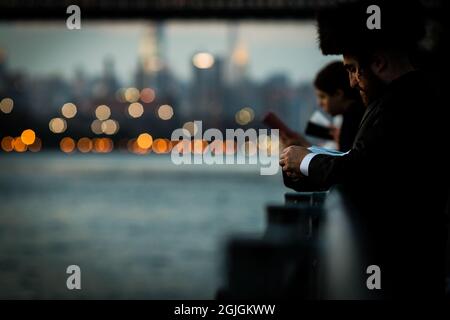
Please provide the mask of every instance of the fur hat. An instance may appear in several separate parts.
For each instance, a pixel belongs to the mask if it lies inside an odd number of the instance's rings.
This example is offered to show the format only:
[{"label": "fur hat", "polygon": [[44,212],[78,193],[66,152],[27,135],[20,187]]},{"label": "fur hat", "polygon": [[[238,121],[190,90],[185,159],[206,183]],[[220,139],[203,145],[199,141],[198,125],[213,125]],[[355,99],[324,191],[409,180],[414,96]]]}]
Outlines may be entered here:
[{"label": "fur hat", "polygon": [[[317,25],[319,46],[323,54],[327,55],[332,54],[354,53],[361,52],[369,52],[375,49],[386,49],[386,48],[410,50],[416,46],[418,42],[425,34],[423,11],[418,1],[390,0],[392,1],[377,0],[367,1],[363,1],[340,3],[334,6],[326,8],[318,12],[317,19]],[[367,13],[367,8],[371,5],[376,5],[380,7],[380,13],[381,29],[368,29],[366,23],[371,13]]]}]

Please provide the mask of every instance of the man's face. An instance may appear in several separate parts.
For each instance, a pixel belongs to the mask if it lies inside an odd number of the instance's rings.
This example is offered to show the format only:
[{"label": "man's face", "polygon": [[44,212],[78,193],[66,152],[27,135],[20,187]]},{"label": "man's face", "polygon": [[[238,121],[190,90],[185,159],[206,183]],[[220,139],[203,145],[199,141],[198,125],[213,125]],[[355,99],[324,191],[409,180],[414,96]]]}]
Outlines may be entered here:
[{"label": "man's face", "polygon": [[386,86],[380,79],[377,75],[374,74],[369,66],[362,68],[357,60],[353,56],[344,55],[344,66],[348,72],[349,76],[350,86],[358,90],[364,103],[366,106],[375,100],[380,97]]}]

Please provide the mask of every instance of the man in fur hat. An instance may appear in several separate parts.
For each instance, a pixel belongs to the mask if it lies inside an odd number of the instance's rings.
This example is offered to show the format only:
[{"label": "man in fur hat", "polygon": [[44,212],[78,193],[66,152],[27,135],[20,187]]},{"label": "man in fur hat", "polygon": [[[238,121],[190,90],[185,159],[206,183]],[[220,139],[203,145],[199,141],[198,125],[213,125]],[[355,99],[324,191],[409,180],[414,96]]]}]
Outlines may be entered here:
[{"label": "man in fur hat", "polygon": [[[296,190],[324,190],[336,185],[342,185],[359,213],[358,218],[364,222],[364,232],[368,240],[368,263],[378,265],[381,270],[382,288],[369,293],[375,298],[435,297],[444,295],[444,283],[446,223],[444,209],[448,193],[446,156],[438,150],[445,145],[441,112],[443,107],[437,103],[426,77],[414,65],[411,57],[424,34],[424,24],[420,6],[413,1],[362,1],[343,4],[321,11],[317,19],[319,43],[323,54],[341,54],[349,76],[350,85],[359,91],[367,107],[351,150],[343,156],[335,156],[311,153],[306,147],[291,146],[282,151],[280,158],[285,184]],[[377,5],[380,9],[380,29],[369,29],[367,22],[369,5]],[[367,266],[361,266],[361,273],[365,272]]]}]

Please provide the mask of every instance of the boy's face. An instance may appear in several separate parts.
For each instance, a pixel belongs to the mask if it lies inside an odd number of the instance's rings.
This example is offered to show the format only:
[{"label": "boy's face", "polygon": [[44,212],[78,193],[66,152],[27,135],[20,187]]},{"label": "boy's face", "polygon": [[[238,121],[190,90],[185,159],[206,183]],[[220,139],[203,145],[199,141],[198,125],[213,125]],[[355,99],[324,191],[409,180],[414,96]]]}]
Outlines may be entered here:
[{"label": "boy's face", "polygon": [[343,111],[343,106],[342,95],[342,91],[338,91],[336,94],[332,95],[328,94],[328,93],[317,88],[316,89],[316,94],[317,100],[319,105],[324,111],[333,116],[335,116],[342,113]]}]

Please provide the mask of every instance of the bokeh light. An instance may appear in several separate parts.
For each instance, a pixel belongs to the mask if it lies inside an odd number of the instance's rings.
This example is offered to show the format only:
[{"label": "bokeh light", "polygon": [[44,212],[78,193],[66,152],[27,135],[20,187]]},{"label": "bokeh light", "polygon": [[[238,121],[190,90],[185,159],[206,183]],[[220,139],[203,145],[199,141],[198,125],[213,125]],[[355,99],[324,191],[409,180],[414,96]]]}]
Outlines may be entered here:
[{"label": "bokeh light", "polygon": [[214,58],[210,53],[203,52],[195,54],[192,60],[194,66],[200,69],[207,69],[212,67],[214,63]]},{"label": "bokeh light", "polygon": [[152,148],[155,153],[166,153],[170,151],[170,141],[166,139],[163,139],[159,138],[154,141],[152,145]]},{"label": "bokeh light", "polygon": [[64,137],[60,142],[60,149],[65,153],[71,153],[75,150],[75,146],[76,146],[75,142],[72,138],[68,137]]},{"label": "bokeh light", "polygon": [[91,123],[91,130],[93,133],[98,135],[103,133],[102,128],[102,121],[97,119]]},{"label": "bokeh light", "polygon": [[67,124],[65,120],[61,118],[54,118],[50,120],[49,125],[49,129],[54,133],[60,133],[64,132],[67,128]]},{"label": "bokeh light", "polygon": [[106,134],[108,135],[112,135],[116,133],[119,129],[119,127],[118,122],[112,119],[108,119],[108,120],[102,122],[101,125],[101,131]]},{"label": "bokeh light", "polygon": [[14,138],[10,136],[5,136],[7,137],[3,137],[1,143],[1,148],[6,152],[10,152],[14,150]]},{"label": "bokeh light", "polygon": [[198,129],[196,124],[194,122],[190,121],[188,122],[187,122],[183,125],[183,129],[188,131],[188,132],[192,137],[196,133]]},{"label": "bokeh light", "polygon": [[128,151],[132,153],[133,151],[134,153],[133,147],[134,143],[135,145],[136,139],[130,139],[129,141],[128,139],[127,146]]},{"label": "bokeh light", "polygon": [[23,143],[21,137],[16,137],[13,142],[14,150],[17,152],[25,152],[27,149],[27,145]]},{"label": "bokeh light", "polygon": [[164,104],[166,105],[161,105],[158,109],[158,116],[163,120],[168,120],[172,118],[174,114],[173,109],[170,105]]},{"label": "bokeh light", "polygon": [[26,145],[30,145],[34,143],[36,136],[34,131],[30,129],[27,129],[22,132],[21,137],[22,142]]},{"label": "bokeh light", "polygon": [[127,88],[125,91],[125,95],[124,93],[125,99],[126,101],[132,103],[138,101],[140,97],[140,93],[138,89],[136,88]]},{"label": "bokeh light", "polygon": [[127,144],[128,151],[135,154],[142,155],[147,154],[151,152],[151,149],[146,149],[139,147],[139,145],[137,143],[137,139],[130,139]]},{"label": "bokeh light", "polygon": [[137,141],[138,146],[143,149],[148,149],[152,146],[153,140],[152,136],[150,134],[146,133],[143,133],[138,136]]},{"label": "bokeh light", "polygon": [[32,144],[28,146],[28,150],[32,152],[39,152],[41,150],[42,146],[42,142],[40,138],[36,137],[35,140]]},{"label": "bokeh light", "polygon": [[75,117],[75,116],[77,113],[77,107],[72,103],[66,103],[62,106],[61,111],[61,112],[64,117],[69,119]]},{"label": "bokeh light", "polygon": [[93,140],[94,148],[94,152],[99,153],[108,153],[112,151],[114,146],[113,143],[113,141],[109,138],[96,138]]},{"label": "bokeh light", "polygon": [[110,117],[111,113],[111,111],[109,107],[105,105],[101,105],[97,107],[95,111],[95,116],[96,114],[97,119],[102,120],[106,120]]},{"label": "bokeh light", "polygon": [[77,143],[77,148],[80,152],[85,153],[86,153],[90,152],[93,148],[93,143],[90,138],[84,137],[80,139],[79,139]]},{"label": "bokeh light", "polygon": [[236,113],[235,118],[236,122],[240,125],[246,125],[251,122],[254,118],[254,111],[250,108],[247,107],[240,110]]},{"label": "bokeh light", "polygon": [[128,110],[128,114],[133,118],[138,118],[142,116],[144,112],[144,108],[143,108],[142,104],[138,103],[139,102],[135,102],[130,104],[127,110]]},{"label": "bokeh light", "polygon": [[146,103],[150,103],[154,101],[156,95],[154,90],[150,88],[144,88],[140,93],[140,98],[142,102]]},{"label": "bokeh light", "polygon": [[10,98],[5,98],[0,101],[0,109],[3,113],[8,114],[12,112],[14,105],[14,101]]}]

